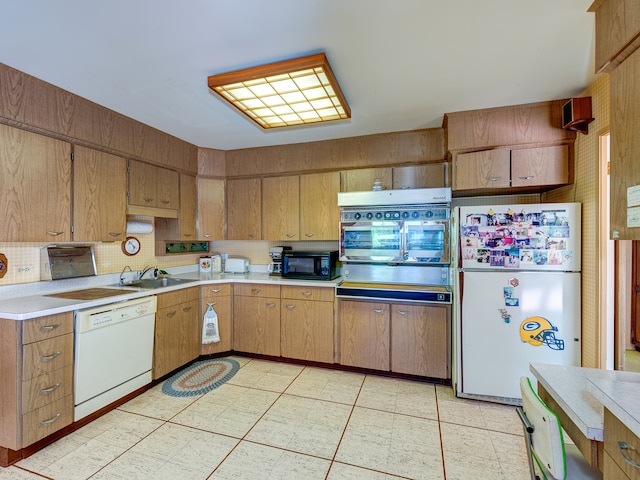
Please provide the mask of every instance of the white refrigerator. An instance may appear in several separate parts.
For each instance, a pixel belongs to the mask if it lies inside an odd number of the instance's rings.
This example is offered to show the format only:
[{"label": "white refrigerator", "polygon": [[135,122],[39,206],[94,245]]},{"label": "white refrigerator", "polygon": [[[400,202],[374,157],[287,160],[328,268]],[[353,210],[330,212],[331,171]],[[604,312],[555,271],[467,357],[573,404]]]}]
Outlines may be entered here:
[{"label": "white refrigerator", "polygon": [[580,267],[581,263],[581,209],[579,203],[489,205],[455,208],[456,236],[454,240],[455,293],[454,314],[454,382],[457,396],[510,404],[520,404],[519,378],[524,375],[530,376],[529,363],[533,362],[580,366],[581,353]]}]

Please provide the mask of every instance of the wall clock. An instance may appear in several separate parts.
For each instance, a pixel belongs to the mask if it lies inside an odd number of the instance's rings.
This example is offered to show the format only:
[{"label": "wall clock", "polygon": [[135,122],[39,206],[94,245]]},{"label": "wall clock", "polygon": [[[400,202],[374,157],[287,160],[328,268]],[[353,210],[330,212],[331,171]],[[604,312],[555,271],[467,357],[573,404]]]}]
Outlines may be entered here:
[{"label": "wall clock", "polygon": [[131,256],[136,255],[140,250],[140,241],[136,237],[130,236],[123,240],[121,246],[123,251],[126,255]]}]

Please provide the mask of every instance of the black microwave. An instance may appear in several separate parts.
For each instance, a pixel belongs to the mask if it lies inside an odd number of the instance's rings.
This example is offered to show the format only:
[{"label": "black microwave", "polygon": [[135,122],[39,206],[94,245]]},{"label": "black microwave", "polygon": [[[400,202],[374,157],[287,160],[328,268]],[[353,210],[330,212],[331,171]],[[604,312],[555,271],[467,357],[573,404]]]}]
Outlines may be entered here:
[{"label": "black microwave", "polygon": [[282,277],[287,278],[318,280],[331,280],[339,276],[336,266],[338,259],[338,251],[284,251],[282,258]]}]

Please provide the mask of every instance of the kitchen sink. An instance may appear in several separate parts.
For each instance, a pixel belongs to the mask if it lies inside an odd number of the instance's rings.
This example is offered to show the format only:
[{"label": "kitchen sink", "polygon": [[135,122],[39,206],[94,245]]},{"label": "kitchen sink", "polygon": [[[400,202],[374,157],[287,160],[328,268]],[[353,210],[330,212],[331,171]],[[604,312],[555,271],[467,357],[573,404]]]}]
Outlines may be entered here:
[{"label": "kitchen sink", "polygon": [[151,289],[172,286],[196,281],[192,279],[187,279],[168,277],[159,277],[161,278],[147,279],[142,279],[133,281],[133,282],[124,284],[123,286],[128,286],[141,288],[146,289]]}]

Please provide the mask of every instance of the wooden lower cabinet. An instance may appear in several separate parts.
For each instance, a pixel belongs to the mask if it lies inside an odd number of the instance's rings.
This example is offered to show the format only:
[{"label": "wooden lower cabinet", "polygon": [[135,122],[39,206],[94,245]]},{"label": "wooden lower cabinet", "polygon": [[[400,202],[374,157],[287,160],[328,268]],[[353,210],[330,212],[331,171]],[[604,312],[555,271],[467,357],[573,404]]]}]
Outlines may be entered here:
[{"label": "wooden lower cabinet", "polygon": [[263,284],[235,284],[234,289],[233,309],[234,317],[233,340],[233,349],[240,352],[253,353],[274,356],[280,356],[280,286]]},{"label": "wooden lower cabinet", "polygon": [[199,330],[201,333],[204,316],[210,303],[217,314],[218,322],[218,331],[220,338],[219,342],[204,344],[200,345],[200,355],[206,355],[230,351],[232,348],[232,316],[231,293],[231,284],[214,284],[210,285],[203,285],[200,290],[201,294],[200,317],[200,326]]},{"label": "wooden lower cabinet", "polygon": [[16,451],[26,447],[68,425],[73,422],[73,313],[69,312],[21,321],[0,319],[0,418],[0,447]]},{"label": "wooden lower cabinet", "polygon": [[625,461],[619,448],[618,443],[620,441],[625,442],[629,448],[624,453],[635,462],[639,462],[638,453],[640,449],[640,439],[625,425],[605,407],[604,412],[604,478],[608,480],[612,479],[629,480],[640,480],[640,468],[636,467]]},{"label": "wooden lower cabinet", "polygon": [[158,308],[156,316],[153,369],[153,380],[157,379],[178,368],[198,357],[200,353],[199,308],[200,302],[199,297],[200,293],[197,286],[158,295]]},{"label": "wooden lower cabinet", "polygon": [[345,365],[386,371],[390,371],[390,305],[386,303],[377,303],[362,301],[340,300],[340,364]]},{"label": "wooden lower cabinet", "polygon": [[392,303],[379,303],[368,301],[341,300],[339,305],[340,317],[340,364],[386,371],[444,379],[450,378],[450,306]]},{"label": "wooden lower cabinet", "polygon": [[401,373],[437,378],[450,378],[450,318],[448,306],[435,306],[400,304],[391,304],[391,371]]},{"label": "wooden lower cabinet", "polygon": [[314,287],[282,286],[281,315],[281,353],[283,357],[326,363],[334,363],[334,288]]}]

